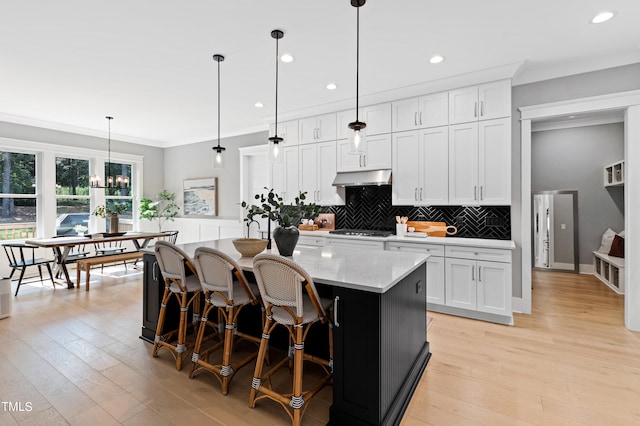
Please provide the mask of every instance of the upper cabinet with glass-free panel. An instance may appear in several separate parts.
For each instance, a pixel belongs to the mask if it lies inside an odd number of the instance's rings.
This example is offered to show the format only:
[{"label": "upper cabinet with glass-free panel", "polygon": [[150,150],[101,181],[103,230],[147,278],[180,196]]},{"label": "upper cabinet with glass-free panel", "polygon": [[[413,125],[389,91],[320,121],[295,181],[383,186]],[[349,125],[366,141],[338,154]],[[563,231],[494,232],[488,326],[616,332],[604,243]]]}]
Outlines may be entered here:
[{"label": "upper cabinet with glass-free panel", "polygon": [[[293,120],[289,121],[278,123],[278,136],[282,138],[285,145],[293,146],[294,145],[298,145],[299,141],[298,126],[298,120]],[[269,136],[275,135],[275,124],[271,123],[269,131]]]},{"label": "upper cabinet with glass-free panel", "polygon": [[448,124],[448,92],[441,92],[392,102],[392,128],[393,132],[403,131],[442,126]]},{"label": "upper cabinet with glass-free panel", "polygon": [[[359,108],[358,119],[366,124],[366,135],[369,136],[391,133],[391,103],[383,103]],[[347,125],[356,120],[355,108],[348,110],[337,112],[337,140],[348,139],[353,131]]]},{"label": "upper cabinet with glass-free panel", "polygon": [[511,115],[511,84],[510,80],[500,80],[475,86],[471,86],[449,91],[449,124],[456,124],[507,117]]},{"label": "upper cabinet with glass-free panel", "polygon": [[298,120],[299,136],[299,143],[302,144],[312,143],[336,140],[336,113],[331,113],[318,116],[310,117]]}]

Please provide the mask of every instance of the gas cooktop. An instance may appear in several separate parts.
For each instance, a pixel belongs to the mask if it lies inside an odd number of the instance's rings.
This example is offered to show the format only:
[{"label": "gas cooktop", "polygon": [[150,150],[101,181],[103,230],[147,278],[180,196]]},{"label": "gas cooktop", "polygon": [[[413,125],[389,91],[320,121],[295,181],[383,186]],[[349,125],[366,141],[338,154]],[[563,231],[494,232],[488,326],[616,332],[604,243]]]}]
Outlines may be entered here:
[{"label": "gas cooktop", "polygon": [[336,229],[338,230],[329,231],[330,234],[343,235],[355,236],[378,237],[387,237],[393,235],[393,232],[389,231],[372,230],[350,229]]}]

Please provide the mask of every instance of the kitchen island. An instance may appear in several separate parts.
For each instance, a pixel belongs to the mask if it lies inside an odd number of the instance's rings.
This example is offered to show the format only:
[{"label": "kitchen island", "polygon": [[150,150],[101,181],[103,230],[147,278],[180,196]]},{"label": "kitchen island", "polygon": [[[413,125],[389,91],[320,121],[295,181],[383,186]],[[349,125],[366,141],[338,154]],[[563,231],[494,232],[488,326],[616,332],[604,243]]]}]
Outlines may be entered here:
[{"label": "kitchen island", "polygon": [[[330,411],[330,424],[377,425],[398,424],[430,357],[429,344],[426,338],[426,255],[414,253],[402,253],[367,249],[357,250],[341,247],[301,247],[296,248],[293,259],[306,269],[320,289],[334,299],[334,364],[333,401]],[[152,250],[146,249],[144,257],[144,300],[142,337],[147,340],[153,340],[162,290],[162,281]],[[192,256],[197,248],[205,246],[219,249],[237,260],[243,270],[252,272],[252,258],[242,258],[229,239],[186,244],[179,247]]]}]

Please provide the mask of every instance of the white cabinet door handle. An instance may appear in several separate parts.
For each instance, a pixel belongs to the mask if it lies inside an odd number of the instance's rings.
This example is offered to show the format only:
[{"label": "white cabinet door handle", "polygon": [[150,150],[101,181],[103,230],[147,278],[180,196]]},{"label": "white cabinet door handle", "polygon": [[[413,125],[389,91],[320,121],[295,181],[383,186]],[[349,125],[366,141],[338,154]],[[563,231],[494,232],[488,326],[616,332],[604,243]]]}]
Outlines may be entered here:
[{"label": "white cabinet door handle", "polygon": [[474,186],[474,200],[477,200],[477,186]]},{"label": "white cabinet door handle", "polygon": [[481,185],[480,188],[480,200],[483,200],[483,185]]},{"label": "white cabinet door handle", "polygon": [[423,199],[423,194],[422,196],[423,189],[424,188],[420,187],[419,196],[419,200],[422,201]]},{"label": "white cabinet door handle", "polygon": [[334,309],[333,315],[334,325],[335,327],[339,327],[340,325],[339,321],[338,320],[338,312],[339,300],[340,300],[339,296],[335,296],[333,305]]},{"label": "white cabinet door handle", "polygon": [[423,117],[423,112],[420,112],[420,118],[419,122],[421,126],[423,124],[422,115]]},{"label": "white cabinet door handle", "polygon": [[362,155],[363,168],[364,167],[368,166],[366,164],[366,155]]},{"label": "white cabinet door handle", "polygon": [[471,272],[472,272],[471,276],[472,274],[471,280],[474,281],[475,281],[475,267],[472,267]]},{"label": "white cabinet door handle", "polygon": [[482,100],[480,103],[480,115],[483,116],[484,116],[484,103]]},{"label": "white cabinet door handle", "polygon": [[414,125],[417,126],[418,122],[417,123],[417,118],[418,112],[415,112],[414,115]]},{"label": "white cabinet door handle", "polygon": [[416,201],[418,200],[417,193],[418,188],[416,187],[414,190],[414,200]]},{"label": "white cabinet door handle", "polygon": [[481,266],[478,266],[478,282],[481,282],[482,281],[481,276]]},{"label": "white cabinet door handle", "polygon": [[478,104],[476,101],[474,104],[474,117],[477,117],[478,115]]}]

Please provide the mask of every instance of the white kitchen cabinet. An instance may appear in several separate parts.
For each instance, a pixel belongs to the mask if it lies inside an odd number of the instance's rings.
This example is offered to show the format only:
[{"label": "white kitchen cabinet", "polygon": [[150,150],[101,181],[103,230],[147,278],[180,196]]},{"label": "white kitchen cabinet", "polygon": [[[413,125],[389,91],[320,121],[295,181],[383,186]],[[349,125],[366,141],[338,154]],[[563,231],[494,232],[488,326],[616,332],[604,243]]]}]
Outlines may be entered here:
[{"label": "white kitchen cabinet", "polygon": [[511,205],[511,123],[509,118],[504,118],[449,126],[449,203],[453,205]]},{"label": "white kitchen cabinet", "polygon": [[449,91],[448,111],[449,124],[455,124],[506,117],[511,116],[511,84],[510,80],[503,80],[479,85],[467,87]]},{"label": "white kitchen cabinet", "polygon": [[445,306],[504,316],[512,316],[511,304],[512,290],[511,251],[507,250],[453,246],[446,246],[445,251]]},{"label": "white kitchen cabinet", "polygon": [[370,170],[389,169],[392,167],[391,140],[391,134],[372,135],[367,135],[366,152],[361,155],[349,154],[349,141],[344,139],[337,142],[337,152],[338,158],[337,171],[342,172],[365,170]]},{"label": "white kitchen cabinet", "polygon": [[[289,121],[278,123],[278,136],[282,138],[284,144],[289,146],[298,145],[299,141],[298,133],[299,129],[298,130],[299,125],[298,120],[293,120]],[[269,130],[269,136],[273,136],[275,132],[275,124],[271,123]]]},{"label": "white kitchen cabinet", "polygon": [[329,235],[326,239],[326,246],[332,246],[347,247],[356,249],[359,248],[367,248],[383,250],[385,249],[385,242],[376,240],[368,239],[341,238],[333,237]]},{"label": "white kitchen cabinet", "polygon": [[305,246],[318,247],[322,247],[326,245],[326,237],[322,236],[308,235],[300,235],[296,246]]},{"label": "white kitchen cabinet", "polygon": [[276,193],[282,197],[287,204],[293,202],[295,198],[299,194],[298,171],[298,145],[289,146],[285,145],[282,150],[282,157],[281,161],[273,164],[271,170],[272,180],[271,184]]},{"label": "white kitchen cabinet", "polygon": [[299,130],[299,143],[304,144],[328,141],[336,140],[336,113],[332,113],[298,120]]},{"label": "white kitchen cabinet", "polygon": [[449,205],[448,172],[448,128],[444,126],[407,132],[394,133],[392,143],[392,170],[393,176],[392,205]]},{"label": "white kitchen cabinet", "polygon": [[387,245],[387,250],[394,251],[402,251],[429,254],[430,256],[427,260],[426,282],[427,290],[426,295],[427,303],[441,305],[445,305],[445,277],[444,246],[434,244],[395,242],[389,242]]},{"label": "white kitchen cabinet", "polygon": [[330,141],[313,144],[304,144],[299,146],[299,183],[300,191],[307,192],[307,201],[322,205],[334,205],[343,203],[338,194],[337,188],[331,185],[336,174],[336,141]]},{"label": "white kitchen cabinet", "polygon": [[392,103],[392,128],[393,132],[405,131],[423,128],[443,126],[448,124],[448,106],[449,98],[447,92],[437,93],[413,98],[396,101]]},{"label": "white kitchen cabinet", "polygon": [[[360,121],[366,123],[366,137],[391,133],[391,103],[385,103],[360,108],[358,116]],[[348,128],[348,124],[355,121],[356,117],[355,108],[343,111],[337,113],[337,139],[348,139],[354,131]]]}]

